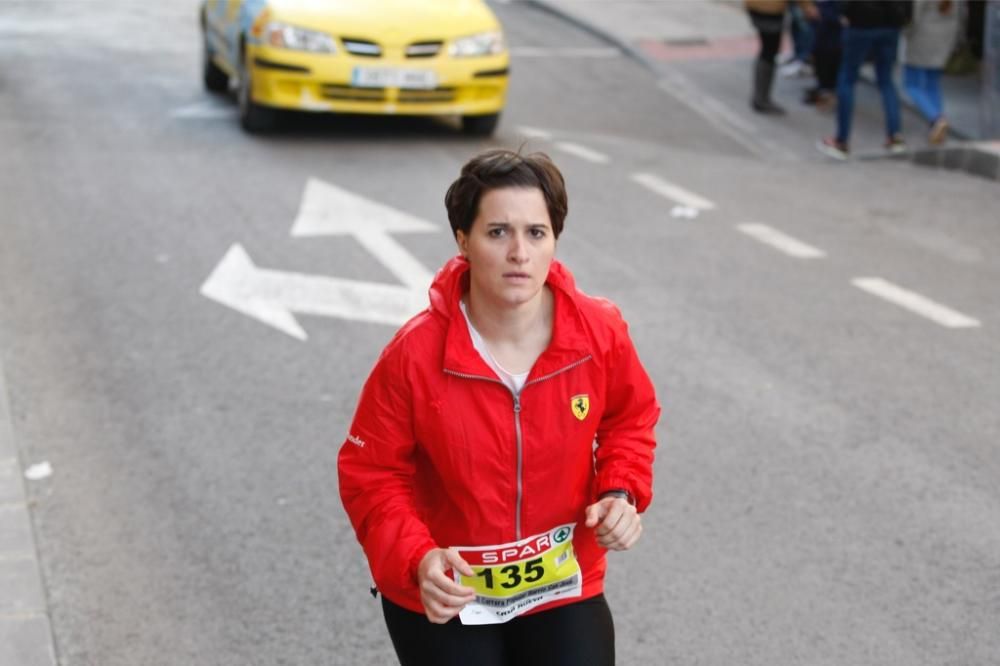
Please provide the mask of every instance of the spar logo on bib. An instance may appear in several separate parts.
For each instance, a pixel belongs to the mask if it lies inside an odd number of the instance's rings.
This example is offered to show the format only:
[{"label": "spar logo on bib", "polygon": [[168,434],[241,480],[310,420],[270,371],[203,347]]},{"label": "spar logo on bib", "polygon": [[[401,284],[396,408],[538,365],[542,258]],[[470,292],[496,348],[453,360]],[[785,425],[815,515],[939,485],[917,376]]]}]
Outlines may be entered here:
[{"label": "spar logo on bib", "polygon": [[553,541],[557,544],[563,543],[565,541],[571,536],[572,532],[570,528],[564,526],[564,527],[559,528],[554,532],[552,537]]},{"label": "spar logo on bib", "polygon": [[588,394],[579,394],[571,398],[571,409],[574,415],[578,420],[583,421],[588,415],[590,406]]}]

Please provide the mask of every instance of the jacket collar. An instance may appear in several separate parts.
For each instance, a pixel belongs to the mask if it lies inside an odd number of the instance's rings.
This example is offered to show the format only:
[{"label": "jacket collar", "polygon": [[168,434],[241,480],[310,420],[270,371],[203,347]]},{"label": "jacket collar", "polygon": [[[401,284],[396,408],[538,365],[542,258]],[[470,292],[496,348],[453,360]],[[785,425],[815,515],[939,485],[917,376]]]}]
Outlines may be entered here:
[{"label": "jacket collar", "polygon": [[[495,374],[486,364],[473,346],[466,321],[459,307],[460,300],[469,287],[469,265],[465,257],[457,256],[447,262],[437,273],[430,288],[430,310],[436,316],[445,319],[446,329],[443,369],[453,372],[495,378]],[[579,296],[572,273],[560,262],[553,259],[546,281],[554,296],[553,333],[549,345],[536,361],[529,375],[529,381],[559,370],[584,358],[592,352],[586,324],[577,302]]]}]

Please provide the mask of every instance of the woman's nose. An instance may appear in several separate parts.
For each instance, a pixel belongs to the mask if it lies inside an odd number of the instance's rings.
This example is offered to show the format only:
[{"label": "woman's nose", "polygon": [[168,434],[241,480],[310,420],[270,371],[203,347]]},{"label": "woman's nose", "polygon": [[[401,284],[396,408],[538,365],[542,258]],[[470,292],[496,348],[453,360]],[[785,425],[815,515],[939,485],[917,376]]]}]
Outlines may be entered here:
[{"label": "woman's nose", "polygon": [[516,234],[512,236],[511,243],[508,254],[509,260],[519,263],[524,262],[527,258],[527,243],[521,236]]}]

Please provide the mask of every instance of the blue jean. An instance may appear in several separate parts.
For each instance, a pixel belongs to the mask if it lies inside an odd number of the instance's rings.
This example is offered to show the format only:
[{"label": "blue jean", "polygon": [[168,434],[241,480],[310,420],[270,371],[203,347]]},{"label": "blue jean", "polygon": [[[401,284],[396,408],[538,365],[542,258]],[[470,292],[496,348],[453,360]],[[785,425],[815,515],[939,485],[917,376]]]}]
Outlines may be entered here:
[{"label": "blue jean", "polygon": [[794,54],[794,58],[801,62],[805,62],[812,53],[813,49],[814,37],[813,27],[805,17],[801,8],[797,5],[789,5],[790,20],[790,32],[792,37]]},{"label": "blue jean", "polygon": [[900,30],[896,28],[847,28],[842,31],[842,57],[837,89],[838,102],[836,140],[847,144],[850,134],[854,103],[854,89],[862,65],[870,55],[874,60],[877,82],[881,94],[885,119],[887,136],[892,137],[901,131],[901,121],[899,97],[892,75],[898,49]]},{"label": "blue jean", "polygon": [[904,65],[904,86],[908,95],[924,117],[929,123],[933,123],[943,115],[943,102],[940,84],[942,69],[918,67],[911,65]]}]

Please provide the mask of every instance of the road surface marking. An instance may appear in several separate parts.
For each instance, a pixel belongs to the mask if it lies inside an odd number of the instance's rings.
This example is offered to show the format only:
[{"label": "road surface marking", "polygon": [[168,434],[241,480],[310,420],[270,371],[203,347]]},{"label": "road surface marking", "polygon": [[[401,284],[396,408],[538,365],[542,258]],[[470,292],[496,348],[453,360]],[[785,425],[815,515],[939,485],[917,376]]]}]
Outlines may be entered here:
[{"label": "road surface marking", "polygon": [[534,138],[538,139],[549,140],[552,138],[552,134],[546,130],[527,126],[518,126],[517,129],[518,133],[528,138]]},{"label": "road surface marking", "polygon": [[676,205],[671,208],[670,214],[672,218],[687,219],[696,219],[699,215],[699,209],[689,207],[680,205]]},{"label": "road surface marking", "polygon": [[980,322],[963,314],[935,302],[917,293],[904,289],[878,277],[853,278],[852,283],[857,287],[917,314],[925,317],[943,326],[950,328],[959,328],[980,327]]},{"label": "road surface marking", "polygon": [[592,48],[584,47],[537,47],[524,46],[510,48],[510,56],[515,57],[538,57],[593,58],[612,58],[619,57],[621,53],[620,49],[609,47],[596,47]]},{"label": "road surface marking", "polygon": [[608,156],[579,144],[568,142],[557,142],[554,147],[564,152],[575,156],[595,164],[606,164],[611,160]]},{"label": "road surface marking", "polygon": [[798,240],[764,224],[751,223],[737,225],[738,230],[765,244],[769,245],[790,256],[803,259],[820,258],[827,254],[819,249]]},{"label": "road surface marking", "polygon": [[712,210],[716,208],[714,203],[677,185],[662,179],[654,174],[644,173],[636,173],[631,175],[631,179],[658,194],[682,206],[699,210]]},{"label": "road surface marking", "polygon": [[438,231],[438,227],[420,218],[311,177],[307,182],[291,233],[292,237],[311,237],[333,235],[353,236],[373,257],[398,278],[402,285],[367,282],[259,268],[240,244],[233,244],[202,285],[199,293],[206,297],[262,322],[300,340],[306,340],[308,336],[295,318],[294,313],[333,317],[398,326],[428,306],[427,292],[434,275],[392,237],[389,233]]},{"label": "road surface marking", "polygon": [[422,291],[428,289],[434,274],[427,269],[389,234],[403,232],[433,232],[439,229],[430,222],[315,178],[310,178],[306,185],[298,214],[291,231],[292,237],[310,237],[334,235],[351,235],[404,284]]},{"label": "road surface marking", "polygon": [[232,104],[221,105],[220,103],[207,101],[200,102],[176,109],[171,112],[171,116],[176,118],[191,119],[204,119],[233,118],[236,114],[236,107]]},{"label": "road surface marking", "polygon": [[402,286],[358,281],[257,268],[241,245],[234,244],[201,287],[202,295],[258,320],[300,340],[306,340],[308,336],[296,320],[293,313],[333,317],[398,326],[428,306],[427,291]]},{"label": "road surface marking", "polygon": [[709,39],[698,35],[693,35],[688,38],[676,40],[665,40],[643,39],[638,42],[639,48],[648,56],[656,60],[665,62],[699,60],[743,60],[756,54],[759,48],[757,35],[750,34]]}]

